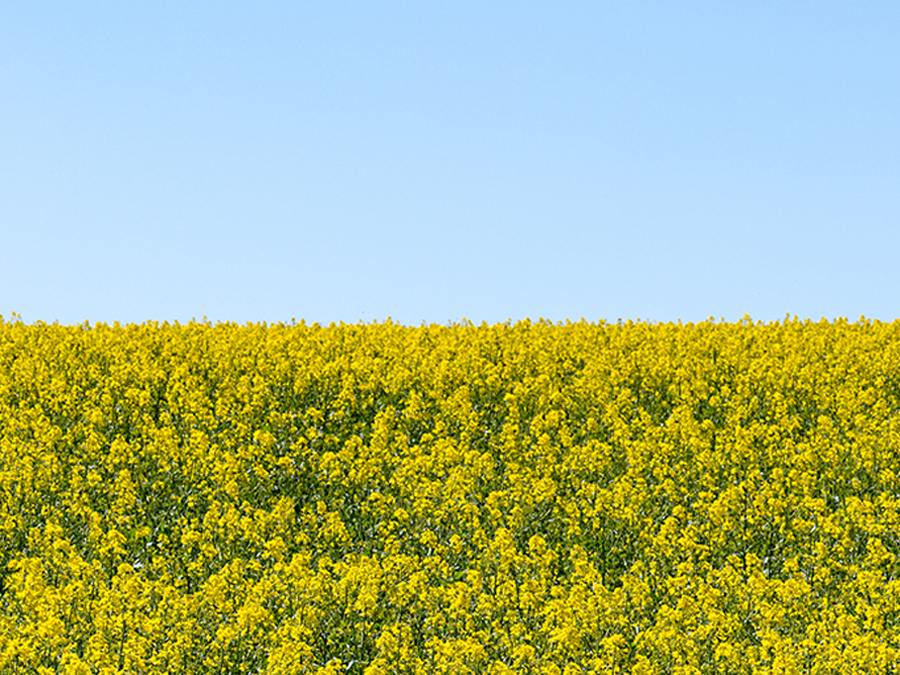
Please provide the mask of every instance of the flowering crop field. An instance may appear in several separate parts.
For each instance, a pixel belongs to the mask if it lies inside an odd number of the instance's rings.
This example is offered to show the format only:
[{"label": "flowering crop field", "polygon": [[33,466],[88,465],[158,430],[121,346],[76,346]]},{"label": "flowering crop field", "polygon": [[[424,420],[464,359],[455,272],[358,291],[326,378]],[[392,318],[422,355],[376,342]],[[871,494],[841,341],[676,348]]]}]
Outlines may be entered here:
[{"label": "flowering crop field", "polygon": [[898,673],[900,642],[900,321],[650,324],[532,323],[475,326],[178,324],[65,326],[0,321],[0,673],[548,673]]}]

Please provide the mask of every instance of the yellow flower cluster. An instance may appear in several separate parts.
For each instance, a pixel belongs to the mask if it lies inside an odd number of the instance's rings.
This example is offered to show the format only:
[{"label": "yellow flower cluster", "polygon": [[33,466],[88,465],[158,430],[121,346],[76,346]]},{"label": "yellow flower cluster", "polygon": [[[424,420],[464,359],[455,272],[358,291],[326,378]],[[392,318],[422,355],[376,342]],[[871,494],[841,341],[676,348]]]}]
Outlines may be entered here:
[{"label": "yellow flower cluster", "polygon": [[534,673],[562,675],[593,673],[897,673],[900,651],[900,325],[867,321],[685,324],[524,322],[491,326],[311,325],[164,324],[64,326],[0,320],[0,673],[323,673]]}]

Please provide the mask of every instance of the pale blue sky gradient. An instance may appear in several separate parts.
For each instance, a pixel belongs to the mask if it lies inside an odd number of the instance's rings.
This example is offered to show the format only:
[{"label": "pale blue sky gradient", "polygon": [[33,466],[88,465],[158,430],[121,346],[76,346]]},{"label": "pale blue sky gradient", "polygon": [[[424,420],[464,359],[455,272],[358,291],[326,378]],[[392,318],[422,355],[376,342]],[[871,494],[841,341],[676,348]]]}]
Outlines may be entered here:
[{"label": "pale blue sky gradient", "polygon": [[148,2],[4,3],[0,17],[0,314],[50,322],[176,320],[367,322],[390,317],[403,323],[535,319],[676,320],[806,317],[900,318],[900,2],[508,2],[244,2]]}]

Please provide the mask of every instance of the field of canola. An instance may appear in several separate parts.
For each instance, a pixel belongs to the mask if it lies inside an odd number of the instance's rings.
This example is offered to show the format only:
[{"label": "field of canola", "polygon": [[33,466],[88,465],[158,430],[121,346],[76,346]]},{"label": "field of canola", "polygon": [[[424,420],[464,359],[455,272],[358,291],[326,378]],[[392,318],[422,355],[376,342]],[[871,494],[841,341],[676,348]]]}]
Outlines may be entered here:
[{"label": "field of canola", "polygon": [[900,321],[656,324],[529,323],[475,326],[162,324],[61,326],[0,321],[0,673],[366,673],[673,673],[898,673],[900,642]]}]

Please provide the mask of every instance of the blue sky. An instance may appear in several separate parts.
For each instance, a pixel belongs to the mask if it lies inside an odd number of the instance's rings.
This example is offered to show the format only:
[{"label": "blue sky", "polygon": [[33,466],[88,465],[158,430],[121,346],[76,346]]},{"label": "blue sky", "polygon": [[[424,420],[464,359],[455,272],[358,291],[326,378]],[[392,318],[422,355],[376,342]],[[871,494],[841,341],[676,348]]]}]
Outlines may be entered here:
[{"label": "blue sky", "polygon": [[677,320],[804,317],[896,319],[900,311],[900,39],[900,2],[623,2],[251,3],[165,2],[5,3],[0,12],[0,314],[59,323],[161,320],[371,322],[389,317],[406,324],[533,319]]}]

